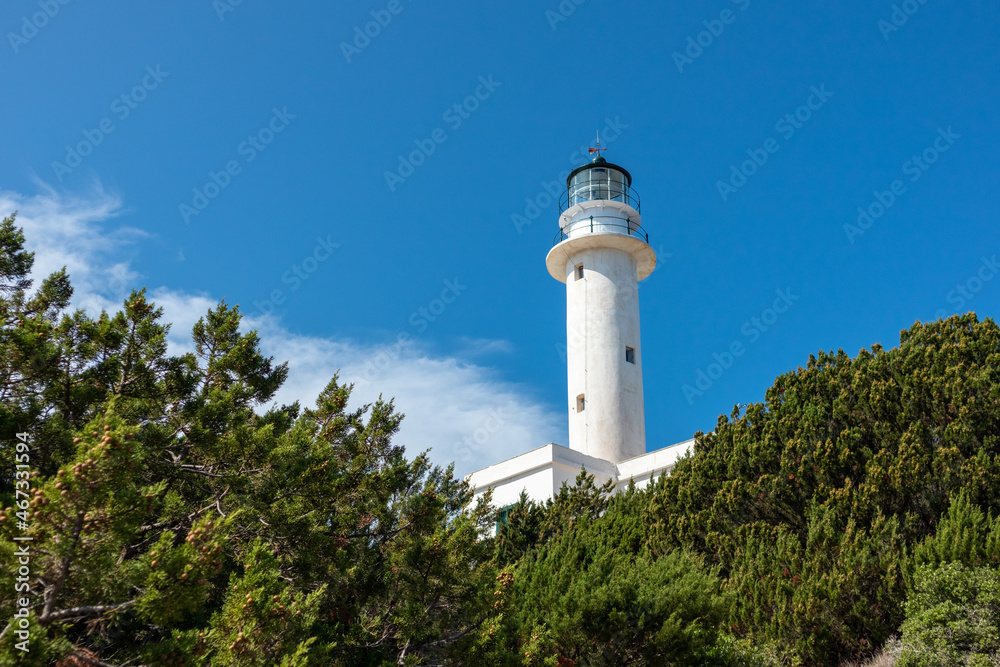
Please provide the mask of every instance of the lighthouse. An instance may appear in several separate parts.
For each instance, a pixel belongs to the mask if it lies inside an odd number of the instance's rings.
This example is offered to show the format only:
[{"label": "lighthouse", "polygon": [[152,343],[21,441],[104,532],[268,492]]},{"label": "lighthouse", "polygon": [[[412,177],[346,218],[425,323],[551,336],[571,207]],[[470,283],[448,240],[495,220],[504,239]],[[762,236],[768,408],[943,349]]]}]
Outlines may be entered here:
[{"label": "lighthouse", "polygon": [[617,492],[634,484],[639,488],[672,471],[678,460],[693,450],[693,439],[646,452],[638,283],[653,272],[657,259],[641,223],[640,203],[627,170],[602,158],[599,143],[594,160],[569,172],[558,215],[559,230],[545,260],[550,276],[565,284],[566,299],[568,447],[554,442],[498,461],[465,476],[477,499],[489,492],[491,501],[499,510],[498,528],[508,508],[519,501],[522,493],[539,503],[555,497],[564,484],[573,485],[579,472],[586,470],[600,484],[611,482]]},{"label": "lighthouse", "polygon": [[568,385],[569,448],[587,455],[615,463],[646,453],[638,283],[653,272],[657,258],[641,225],[640,202],[628,170],[606,161],[599,153],[592,161],[575,169],[567,176],[567,190],[560,202],[559,231],[545,261],[550,275],[566,285],[566,314]]}]

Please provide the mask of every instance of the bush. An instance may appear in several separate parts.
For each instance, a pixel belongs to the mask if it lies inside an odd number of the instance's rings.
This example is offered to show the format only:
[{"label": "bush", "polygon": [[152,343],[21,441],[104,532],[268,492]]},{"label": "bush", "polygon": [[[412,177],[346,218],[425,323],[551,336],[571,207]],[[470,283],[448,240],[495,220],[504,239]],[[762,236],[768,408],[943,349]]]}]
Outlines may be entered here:
[{"label": "bush", "polygon": [[811,356],[806,366],[778,377],[762,402],[738,407],[720,418],[714,433],[697,433],[693,456],[680,460],[664,486],[654,494],[644,516],[653,554],[692,550],[717,567],[735,601],[730,622],[735,635],[780,646],[797,664],[830,665],[865,658],[897,632],[905,617],[904,606],[912,564],[964,557],[991,562],[999,540],[979,537],[986,520],[970,511],[960,527],[942,529],[942,541],[921,551],[916,561],[907,558],[924,539],[938,533],[943,513],[961,492],[982,511],[1000,513],[1000,328],[991,319],[981,321],[972,313],[912,327],[901,333],[899,348],[887,350],[876,344],[852,357],[842,351]]},{"label": "bush", "polygon": [[995,665],[1000,657],[1000,571],[991,567],[970,567],[953,561],[937,567],[921,565],[915,577],[915,587],[905,605],[906,619],[902,626],[904,648],[897,663],[898,667],[937,667],[943,665],[978,667]]},{"label": "bush", "polygon": [[996,518],[985,512],[969,498],[967,493],[963,492],[956,495],[939,524],[934,535],[927,538],[915,548],[912,561],[914,567],[927,566],[934,568],[948,562],[956,562],[971,567],[989,566],[994,567],[1000,566],[1000,518]]},{"label": "bush", "polygon": [[738,664],[725,661],[716,650],[722,640],[719,631],[728,613],[728,599],[721,592],[721,583],[714,571],[705,567],[699,557],[678,551],[656,559],[640,551],[638,516],[644,498],[637,492],[613,499],[605,516],[594,519],[585,517],[572,523],[562,533],[540,547],[530,551],[515,571],[507,622],[510,654],[517,654],[525,665],[568,665],[585,666],[639,664],[674,665]]}]

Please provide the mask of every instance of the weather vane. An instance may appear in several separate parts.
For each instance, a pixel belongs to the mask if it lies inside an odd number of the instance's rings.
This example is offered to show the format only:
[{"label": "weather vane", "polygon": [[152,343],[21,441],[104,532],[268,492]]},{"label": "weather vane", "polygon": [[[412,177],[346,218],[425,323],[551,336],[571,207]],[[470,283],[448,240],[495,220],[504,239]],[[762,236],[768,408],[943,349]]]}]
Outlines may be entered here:
[{"label": "weather vane", "polygon": [[606,151],[608,148],[601,148],[600,145],[599,130],[597,133],[597,148],[592,147],[588,148],[589,153],[596,153],[600,154],[600,151]]}]

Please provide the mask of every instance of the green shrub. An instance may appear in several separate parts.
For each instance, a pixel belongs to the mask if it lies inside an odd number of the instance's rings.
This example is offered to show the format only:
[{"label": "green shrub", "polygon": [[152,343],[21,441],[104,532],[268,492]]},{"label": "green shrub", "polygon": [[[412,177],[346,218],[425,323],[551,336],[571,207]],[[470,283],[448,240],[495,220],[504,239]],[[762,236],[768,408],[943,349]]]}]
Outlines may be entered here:
[{"label": "green shrub", "polygon": [[963,492],[955,497],[939,524],[935,534],[927,538],[914,549],[913,566],[929,565],[935,567],[948,562],[956,562],[972,567],[989,565],[995,567],[1000,566],[1000,518],[996,518],[985,512],[969,498],[968,494]]},{"label": "green shrub", "polygon": [[721,416],[713,433],[697,433],[693,455],[679,461],[665,485],[650,498],[644,518],[652,554],[693,551],[718,568],[735,602],[729,624],[737,636],[777,645],[797,664],[834,665],[867,657],[900,629],[913,561],[908,557],[926,538],[940,532],[943,542],[925,547],[918,558],[936,562],[958,556],[988,560],[997,549],[979,535],[986,519],[969,516],[957,530],[941,525],[941,517],[960,492],[983,511],[1000,511],[1000,327],[971,313],[913,327],[901,333],[899,347],[889,350],[877,344],[853,357],[842,351],[812,355],[806,365],[777,378],[762,403],[736,407],[729,416]]},{"label": "green shrub", "polygon": [[579,667],[636,664],[677,665],[728,665],[717,652],[721,629],[728,613],[728,599],[721,593],[721,583],[714,571],[705,567],[699,557],[678,551],[655,559],[641,551],[639,510],[644,499],[639,492],[612,499],[606,515],[595,519],[584,517],[565,528],[561,534],[528,553],[515,572],[509,607],[508,631],[512,641],[510,652],[519,656],[526,665],[575,665]]},{"label": "green shrub", "polygon": [[937,566],[920,566],[915,577],[915,586],[905,605],[906,619],[902,626],[904,648],[897,663],[898,667],[929,667],[950,666],[989,667],[996,664],[1000,654],[1000,571],[991,567],[971,567],[955,562]]}]

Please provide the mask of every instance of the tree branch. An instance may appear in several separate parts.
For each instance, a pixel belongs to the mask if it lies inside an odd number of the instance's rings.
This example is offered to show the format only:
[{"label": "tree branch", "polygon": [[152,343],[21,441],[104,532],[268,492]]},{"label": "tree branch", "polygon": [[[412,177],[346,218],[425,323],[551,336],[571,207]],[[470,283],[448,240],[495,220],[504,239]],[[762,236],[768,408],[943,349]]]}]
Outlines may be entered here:
[{"label": "tree branch", "polygon": [[45,614],[38,618],[40,624],[46,625],[54,621],[69,618],[75,618],[102,615],[107,612],[120,610],[136,604],[137,600],[132,600],[115,605],[105,605],[87,606],[65,609]]}]

